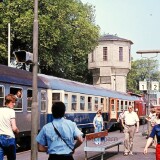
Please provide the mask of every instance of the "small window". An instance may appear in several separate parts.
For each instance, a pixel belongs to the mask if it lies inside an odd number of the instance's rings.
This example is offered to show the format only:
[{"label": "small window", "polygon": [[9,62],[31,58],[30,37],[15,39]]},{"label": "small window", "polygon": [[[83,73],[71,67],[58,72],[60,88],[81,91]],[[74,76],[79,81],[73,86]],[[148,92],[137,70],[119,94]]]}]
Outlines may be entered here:
[{"label": "small window", "polygon": [[85,97],[84,96],[80,96],[80,110],[83,110],[84,112],[85,108]]},{"label": "small window", "polygon": [[127,110],[128,104],[126,100],[125,103],[125,110]]},{"label": "small window", "polygon": [[101,110],[104,111],[104,98],[101,98]]},{"label": "small window", "polygon": [[121,110],[123,110],[124,109],[123,105],[123,101],[121,101]]},{"label": "small window", "polygon": [[22,100],[23,92],[22,88],[10,87],[10,94],[14,94],[17,99],[16,104],[14,108],[16,111],[22,111]]},{"label": "small window", "polygon": [[55,101],[56,102],[60,101],[60,93],[52,93],[52,105]]},{"label": "small window", "polygon": [[111,111],[115,111],[115,102],[113,98],[111,101]]},{"label": "small window", "polygon": [[32,101],[32,91],[33,90],[29,89],[27,91],[27,111],[31,111]]},{"label": "small window", "polygon": [[77,109],[77,96],[76,95],[72,95],[72,102],[71,106],[72,104],[71,108],[72,106],[71,110],[76,111]]},{"label": "small window", "polygon": [[119,111],[119,100],[117,100],[117,111]]},{"label": "small window", "polygon": [[68,94],[65,94],[64,97],[64,102],[66,109],[67,112],[69,110],[68,105]]},{"label": "small window", "polygon": [[47,99],[47,95],[45,90],[41,90],[41,111],[46,111],[46,105]]},{"label": "small window", "polygon": [[91,55],[91,62],[94,62],[94,52],[92,52]]},{"label": "small window", "polygon": [[123,47],[119,47],[119,61],[123,61]]},{"label": "small window", "polygon": [[88,111],[92,111],[92,97],[88,97]]},{"label": "small window", "polygon": [[4,92],[4,86],[0,86],[0,106],[4,106],[5,93]]},{"label": "small window", "polygon": [[98,109],[98,97],[95,97],[95,106],[94,110],[97,111]]},{"label": "small window", "polygon": [[108,59],[107,47],[103,47],[103,61],[107,61]]}]

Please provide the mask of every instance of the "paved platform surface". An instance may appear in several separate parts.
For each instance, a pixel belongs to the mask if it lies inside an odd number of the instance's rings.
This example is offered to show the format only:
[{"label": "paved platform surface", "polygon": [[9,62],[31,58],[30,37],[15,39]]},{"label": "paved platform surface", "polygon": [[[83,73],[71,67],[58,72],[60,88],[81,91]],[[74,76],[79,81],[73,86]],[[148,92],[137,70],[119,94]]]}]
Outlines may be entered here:
[{"label": "paved platform surface", "polygon": [[[134,139],[133,154],[135,155],[129,156],[123,156],[123,145],[120,145],[120,151],[121,152],[117,153],[117,147],[113,147],[113,148],[107,150],[105,155],[104,156],[104,160],[141,160],[155,160],[155,148],[149,148],[147,156],[143,154],[144,147],[146,143],[147,140],[146,139],[142,134],[146,129],[147,131],[147,125],[142,125],[144,126],[140,126],[140,130],[139,133],[136,133]],[[124,133],[120,133],[119,131],[115,131],[113,132],[109,132],[107,139],[114,139],[123,140],[124,138]],[[77,160],[84,160],[84,150],[83,152],[84,142],[76,151],[74,155],[74,159]],[[29,151],[21,153],[17,153],[17,160],[30,160],[31,158],[30,159],[31,152]],[[90,160],[100,160],[100,158],[99,153],[94,152],[89,152],[88,155],[88,157],[93,157],[88,159]],[[38,152],[38,160],[46,160],[48,159],[48,155],[46,153],[42,153]],[[93,144],[93,141],[90,142],[90,145],[97,145]]]}]

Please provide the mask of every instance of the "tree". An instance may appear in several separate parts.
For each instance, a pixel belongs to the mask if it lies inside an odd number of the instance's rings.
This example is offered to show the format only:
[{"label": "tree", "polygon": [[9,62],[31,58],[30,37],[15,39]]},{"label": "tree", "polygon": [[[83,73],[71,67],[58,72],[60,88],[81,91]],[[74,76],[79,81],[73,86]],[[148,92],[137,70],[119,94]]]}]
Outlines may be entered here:
[{"label": "tree", "polygon": [[[84,82],[89,73],[87,67],[87,59],[88,53],[94,49],[97,44],[99,36],[99,27],[95,25],[94,7],[90,5],[84,5],[81,1],[77,0],[40,0],[39,3],[39,59],[41,72],[47,74],[53,75],[74,80],[78,80]],[[2,37],[0,40],[0,53],[4,53],[4,56],[7,57],[7,23],[11,22],[11,42],[12,46],[11,50],[12,52],[19,49],[24,50],[31,52],[33,50],[32,46],[33,18],[33,1],[28,0],[24,0],[12,1],[6,0],[1,11],[0,16],[0,21],[2,22],[0,26],[0,37]]]},{"label": "tree", "polygon": [[150,79],[152,81],[159,81],[160,79],[160,72],[158,70],[158,60],[150,59],[142,59],[140,60],[132,61],[131,68],[131,69],[128,74],[127,77],[127,89],[128,91],[132,91],[134,93],[141,93],[141,91],[139,91],[139,81],[144,81],[144,79],[148,80]]}]

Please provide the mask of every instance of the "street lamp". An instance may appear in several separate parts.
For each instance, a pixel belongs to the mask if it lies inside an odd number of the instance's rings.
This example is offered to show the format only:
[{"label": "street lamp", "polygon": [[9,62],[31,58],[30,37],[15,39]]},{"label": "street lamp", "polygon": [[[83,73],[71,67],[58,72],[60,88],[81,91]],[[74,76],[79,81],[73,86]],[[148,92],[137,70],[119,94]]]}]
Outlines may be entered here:
[{"label": "street lamp", "polygon": [[[158,56],[158,53],[160,53],[160,50],[140,50],[135,53],[140,54],[141,54],[142,59],[143,58],[149,59],[148,60],[149,63],[147,64],[149,65],[148,68],[149,77],[147,78],[149,78],[148,83],[147,92],[148,90],[148,114],[149,114],[151,106],[150,94],[151,92],[150,93],[151,89],[151,79],[150,66],[151,68],[149,60]],[[151,130],[151,126],[149,120],[148,122],[148,134],[150,134]],[[157,54],[151,57],[146,57],[142,56],[144,54]]]}]

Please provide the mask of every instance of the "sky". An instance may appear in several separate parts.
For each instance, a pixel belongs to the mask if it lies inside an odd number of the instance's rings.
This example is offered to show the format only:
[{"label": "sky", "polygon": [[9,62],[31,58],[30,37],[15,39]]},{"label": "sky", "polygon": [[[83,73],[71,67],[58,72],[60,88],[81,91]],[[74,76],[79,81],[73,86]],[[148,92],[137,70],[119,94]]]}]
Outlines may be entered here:
[{"label": "sky", "polygon": [[96,15],[95,19],[96,25],[100,25],[100,33],[103,34],[117,34],[118,37],[125,38],[132,41],[134,44],[132,45],[131,52],[133,59],[134,60],[135,60],[147,57],[148,58],[155,57],[155,59],[160,59],[160,52],[158,55],[154,54],[143,54],[141,58],[141,55],[136,53],[139,50],[160,50],[160,0],[80,0],[84,3],[88,3],[94,6],[95,6],[95,15]]}]

